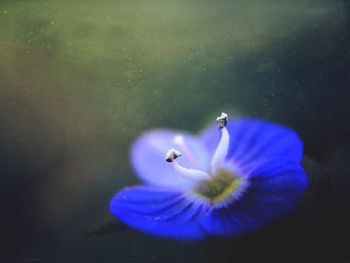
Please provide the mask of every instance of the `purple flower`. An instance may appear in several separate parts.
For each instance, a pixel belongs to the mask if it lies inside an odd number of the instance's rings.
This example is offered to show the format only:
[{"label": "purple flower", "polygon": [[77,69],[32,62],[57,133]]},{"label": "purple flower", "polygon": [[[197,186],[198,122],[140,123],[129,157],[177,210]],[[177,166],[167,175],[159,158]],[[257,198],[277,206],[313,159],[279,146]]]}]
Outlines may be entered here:
[{"label": "purple flower", "polygon": [[215,125],[197,136],[182,131],[166,130],[156,130],[148,132],[137,139],[132,148],[132,163],[139,177],[144,180],[145,185],[125,188],[114,196],[110,204],[111,213],[129,226],[157,235],[185,239],[196,239],[211,235],[239,234],[261,227],[294,208],[307,185],[306,175],[301,165],[303,146],[296,133],[289,129],[265,121],[252,119],[237,119],[227,123],[227,115],[223,113],[217,120],[219,128]]}]

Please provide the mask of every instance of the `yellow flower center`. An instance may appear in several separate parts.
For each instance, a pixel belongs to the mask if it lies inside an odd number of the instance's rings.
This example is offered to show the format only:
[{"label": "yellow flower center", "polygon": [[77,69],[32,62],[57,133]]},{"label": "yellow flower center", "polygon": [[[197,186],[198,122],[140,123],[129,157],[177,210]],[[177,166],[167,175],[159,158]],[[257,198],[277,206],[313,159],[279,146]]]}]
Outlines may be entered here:
[{"label": "yellow flower center", "polygon": [[203,197],[213,203],[217,203],[222,201],[231,196],[235,191],[239,190],[240,187],[243,181],[241,177],[233,175],[231,172],[223,170],[219,170],[216,175],[212,177],[208,180],[204,180],[200,181],[195,189],[195,193],[202,197]]}]

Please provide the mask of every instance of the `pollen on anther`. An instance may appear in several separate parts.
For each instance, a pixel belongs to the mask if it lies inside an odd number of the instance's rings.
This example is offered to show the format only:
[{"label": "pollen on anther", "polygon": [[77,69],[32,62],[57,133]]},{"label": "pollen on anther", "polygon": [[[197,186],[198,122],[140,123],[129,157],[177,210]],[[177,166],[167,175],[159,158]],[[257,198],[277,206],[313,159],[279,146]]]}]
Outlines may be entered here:
[{"label": "pollen on anther", "polygon": [[220,129],[224,128],[227,125],[228,121],[228,115],[226,113],[222,112],[221,115],[222,116],[217,117],[216,121]]},{"label": "pollen on anther", "polygon": [[182,154],[178,151],[174,149],[170,149],[166,154],[166,160],[167,162],[171,162],[181,156]]}]

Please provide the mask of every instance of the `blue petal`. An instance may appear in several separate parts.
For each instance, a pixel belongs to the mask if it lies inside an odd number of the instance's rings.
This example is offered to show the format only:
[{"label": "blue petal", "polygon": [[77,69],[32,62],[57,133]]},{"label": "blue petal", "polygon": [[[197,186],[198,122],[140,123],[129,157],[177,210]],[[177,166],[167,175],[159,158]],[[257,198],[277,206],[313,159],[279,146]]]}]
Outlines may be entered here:
[{"label": "blue petal", "polygon": [[208,211],[208,206],[196,202],[192,199],[186,197],[182,191],[171,191],[159,188],[142,186],[136,186],[138,187],[126,188],[114,196],[110,204],[110,212],[127,225],[160,236],[167,236],[182,239],[197,239],[203,237],[205,234],[198,223],[198,219],[202,217]]},{"label": "blue petal", "polygon": [[293,209],[297,204],[299,199],[307,186],[307,180],[304,171],[301,166],[293,162],[286,162],[282,159],[278,160],[273,160],[258,167],[251,172],[249,180],[250,185],[241,198],[224,208],[218,208],[214,209],[203,218],[201,222],[203,227],[207,232],[218,235],[223,235],[251,231],[264,225]]},{"label": "blue petal", "polygon": [[[172,165],[165,161],[165,155],[169,149],[174,148],[182,152],[183,156],[178,159],[179,164],[189,168],[199,168],[206,170],[210,162],[210,157],[207,149],[200,139],[184,132],[165,130],[155,130],[145,134],[136,140],[131,150],[132,164],[138,176],[139,176],[148,183],[159,186],[178,187],[183,187],[192,183],[192,182],[178,175],[174,170]],[[182,150],[174,141],[174,138],[178,135],[183,136],[185,144],[186,144],[191,153]]]},{"label": "blue petal", "polygon": [[[260,120],[250,119],[237,119],[229,122],[227,126],[226,126],[230,135],[230,142],[229,151],[226,159],[232,160],[238,165],[242,167],[250,166],[274,159],[282,159],[285,161],[290,161],[300,163],[302,158],[303,146],[297,134],[292,130],[275,124]],[[202,139],[205,143],[210,153],[214,152],[219,141],[221,135],[217,128],[218,127],[213,127],[202,133]]]}]

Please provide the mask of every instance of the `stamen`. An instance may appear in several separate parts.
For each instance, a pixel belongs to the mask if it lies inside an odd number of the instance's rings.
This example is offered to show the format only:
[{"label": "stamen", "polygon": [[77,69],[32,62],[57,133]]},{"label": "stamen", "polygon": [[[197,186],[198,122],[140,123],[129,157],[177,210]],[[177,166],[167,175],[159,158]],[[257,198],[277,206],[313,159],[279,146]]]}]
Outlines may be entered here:
[{"label": "stamen", "polygon": [[189,180],[196,180],[194,181],[201,180],[210,179],[210,178],[209,174],[200,170],[186,168],[182,166],[175,161],[175,159],[181,156],[181,153],[175,150],[176,149],[172,149],[167,152],[166,157],[166,161],[174,163],[173,164],[174,168],[178,174]]},{"label": "stamen", "polygon": [[221,167],[224,162],[225,158],[227,155],[229,147],[230,139],[229,134],[226,128],[225,127],[227,124],[228,120],[228,116],[226,113],[222,113],[216,120],[218,124],[220,130],[222,134],[221,133],[221,138],[219,143],[213,156],[211,163],[211,174],[215,174],[217,170]]},{"label": "stamen", "polygon": [[217,117],[216,121],[219,127],[219,129],[220,129],[224,128],[227,124],[228,120],[228,115],[226,113],[222,112],[221,115],[222,116]]}]

